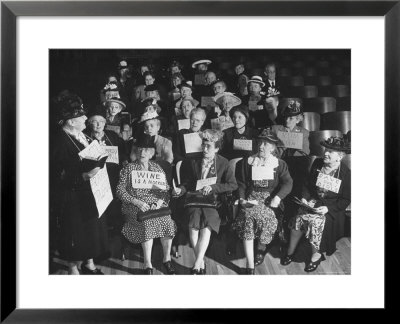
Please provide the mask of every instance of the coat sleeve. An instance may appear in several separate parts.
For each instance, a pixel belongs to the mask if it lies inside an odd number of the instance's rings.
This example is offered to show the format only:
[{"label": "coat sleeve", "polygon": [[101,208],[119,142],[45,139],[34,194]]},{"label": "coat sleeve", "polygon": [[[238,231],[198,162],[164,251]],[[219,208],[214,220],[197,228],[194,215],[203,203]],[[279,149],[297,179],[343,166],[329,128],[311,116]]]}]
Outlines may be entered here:
[{"label": "coat sleeve", "polygon": [[235,173],[238,187],[238,191],[239,197],[240,198],[246,199],[246,192],[247,186],[246,182],[247,180],[245,174],[245,169],[246,165],[245,161],[248,159],[241,159],[237,164]]},{"label": "coat sleeve", "polygon": [[290,175],[287,164],[284,161],[280,160],[281,164],[279,168],[279,190],[276,195],[277,196],[282,199],[284,199],[292,190],[293,185],[293,181]]},{"label": "coat sleeve", "polygon": [[342,184],[343,188],[341,193],[333,203],[329,204],[327,204],[328,210],[333,216],[338,212],[343,212],[347,208],[351,201],[351,174],[350,170],[347,170],[347,172],[345,172],[342,180]]},{"label": "coat sleeve", "polygon": [[233,169],[227,161],[220,165],[224,168],[221,179],[221,183],[216,183],[218,184],[211,185],[213,192],[218,194],[221,193],[232,191],[236,190],[238,187]]}]

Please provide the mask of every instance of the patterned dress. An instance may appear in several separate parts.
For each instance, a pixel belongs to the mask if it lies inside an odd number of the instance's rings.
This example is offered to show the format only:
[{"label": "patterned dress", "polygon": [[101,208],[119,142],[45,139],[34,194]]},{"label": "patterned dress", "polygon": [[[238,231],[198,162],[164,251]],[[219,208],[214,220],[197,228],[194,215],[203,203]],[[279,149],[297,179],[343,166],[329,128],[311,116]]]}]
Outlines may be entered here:
[{"label": "patterned dress", "polygon": [[[145,170],[137,161],[128,164],[121,172],[120,179],[117,188],[117,196],[122,202],[122,212],[125,217],[125,223],[122,230],[123,235],[132,243],[142,243],[151,239],[157,238],[168,237],[173,238],[176,233],[176,225],[170,215],[151,219],[141,222],[137,221],[137,215],[139,208],[133,204],[134,197],[150,205],[156,203],[160,198],[164,202],[163,206],[167,206],[169,202],[169,187],[167,184],[167,190],[153,189],[133,188],[131,174],[133,170]],[[148,171],[159,172],[165,174],[162,168],[155,162],[149,161],[148,167]]]}]

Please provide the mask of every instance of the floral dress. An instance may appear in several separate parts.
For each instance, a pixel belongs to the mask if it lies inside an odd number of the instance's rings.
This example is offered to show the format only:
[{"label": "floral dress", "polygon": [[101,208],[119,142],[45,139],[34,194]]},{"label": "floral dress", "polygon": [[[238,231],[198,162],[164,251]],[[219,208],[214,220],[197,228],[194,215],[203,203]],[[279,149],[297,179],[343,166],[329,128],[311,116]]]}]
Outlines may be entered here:
[{"label": "floral dress", "polygon": [[[142,222],[137,221],[137,216],[139,209],[133,202],[134,198],[142,201],[150,205],[156,203],[160,199],[164,201],[163,206],[167,206],[169,202],[169,185],[166,190],[154,189],[132,188],[132,178],[131,173],[135,170],[143,170],[145,169],[136,161],[124,167],[120,174],[120,180],[117,187],[117,196],[122,202],[122,212],[125,217],[125,223],[122,230],[123,235],[132,243],[142,243],[151,239],[165,237],[173,238],[176,233],[176,225],[169,215],[146,220]],[[148,171],[159,172],[165,174],[162,168],[155,162],[149,161]]]}]

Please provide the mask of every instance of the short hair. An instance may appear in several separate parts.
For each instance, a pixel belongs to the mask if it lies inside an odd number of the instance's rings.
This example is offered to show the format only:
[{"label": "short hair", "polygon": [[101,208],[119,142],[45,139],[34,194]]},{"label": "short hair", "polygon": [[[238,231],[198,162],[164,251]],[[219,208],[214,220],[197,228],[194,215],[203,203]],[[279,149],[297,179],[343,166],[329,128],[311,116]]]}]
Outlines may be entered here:
[{"label": "short hair", "polygon": [[93,119],[95,117],[100,117],[104,119],[105,122],[106,120],[107,119],[103,116],[98,114],[95,114],[93,115],[88,118],[88,122],[90,123]]},{"label": "short hair", "polygon": [[191,102],[192,105],[195,109],[196,107],[196,103],[195,105],[194,99],[190,98],[185,98],[183,99],[182,100],[180,106],[181,110],[183,107],[183,103],[187,101]]},{"label": "short hair", "polygon": [[225,82],[226,81],[220,80],[216,80],[213,85],[213,88],[217,83],[221,83],[226,89],[227,87],[227,86]]},{"label": "short hair", "polygon": [[205,110],[199,107],[195,107],[190,113],[190,119],[191,119],[193,115],[197,114],[201,114],[203,118],[203,120],[204,122],[207,116]]}]

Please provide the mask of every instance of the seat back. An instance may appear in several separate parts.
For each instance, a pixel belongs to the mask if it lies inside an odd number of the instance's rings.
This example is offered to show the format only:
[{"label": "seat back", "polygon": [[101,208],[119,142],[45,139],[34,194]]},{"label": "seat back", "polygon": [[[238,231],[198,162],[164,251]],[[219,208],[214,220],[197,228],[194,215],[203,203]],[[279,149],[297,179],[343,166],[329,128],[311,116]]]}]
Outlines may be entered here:
[{"label": "seat back", "polygon": [[342,161],[349,169],[351,169],[351,154],[346,154],[344,158],[343,157]]},{"label": "seat back", "polygon": [[298,96],[302,98],[313,98],[318,97],[318,90],[317,86],[311,85],[306,85],[308,86],[298,87]]},{"label": "seat back", "polygon": [[339,98],[345,97],[349,97],[350,95],[350,87],[347,85],[333,85],[332,87],[331,85],[332,96]]},{"label": "seat back", "polygon": [[317,85],[320,86],[328,86],[332,85],[332,78],[330,76],[326,75],[324,76],[319,76],[317,80]]},{"label": "seat back", "polygon": [[319,143],[324,140],[332,136],[342,137],[342,132],[337,130],[322,130],[320,131],[311,131],[309,135],[310,149],[310,155],[320,156],[324,156],[323,155],[326,149]]},{"label": "seat back", "polygon": [[178,161],[176,164],[176,172],[178,183],[177,185],[180,185],[181,181],[180,170],[182,162],[183,161]]},{"label": "seat back", "polygon": [[332,97],[320,97],[316,98],[304,99],[304,111],[311,112],[316,112],[320,114],[323,114],[329,112],[336,111],[336,99]]},{"label": "seat back", "polygon": [[319,113],[313,112],[305,112],[304,114],[303,121],[299,123],[299,126],[303,127],[309,131],[319,131],[320,129],[320,117]]},{"label": "seat back", "polygon": [[321,130],[325,130],[334,129],[338,130],[345,134],[346,133],[350,130],[351,130],[351,112],[349,111],[339,111],[335,112],[331,112],[327,113],[321,115]]},{"label": "seat back", "polygon": [[336,98],[336,110],[339,111],[351,111],[351,97],[344,97],[340,98]]},{"label": "seat back", "polygon": [[289,78],[288,82],[288,86],[298,87],[299,86],[304,86],[304,80],[302,76],[293,76]]}]

